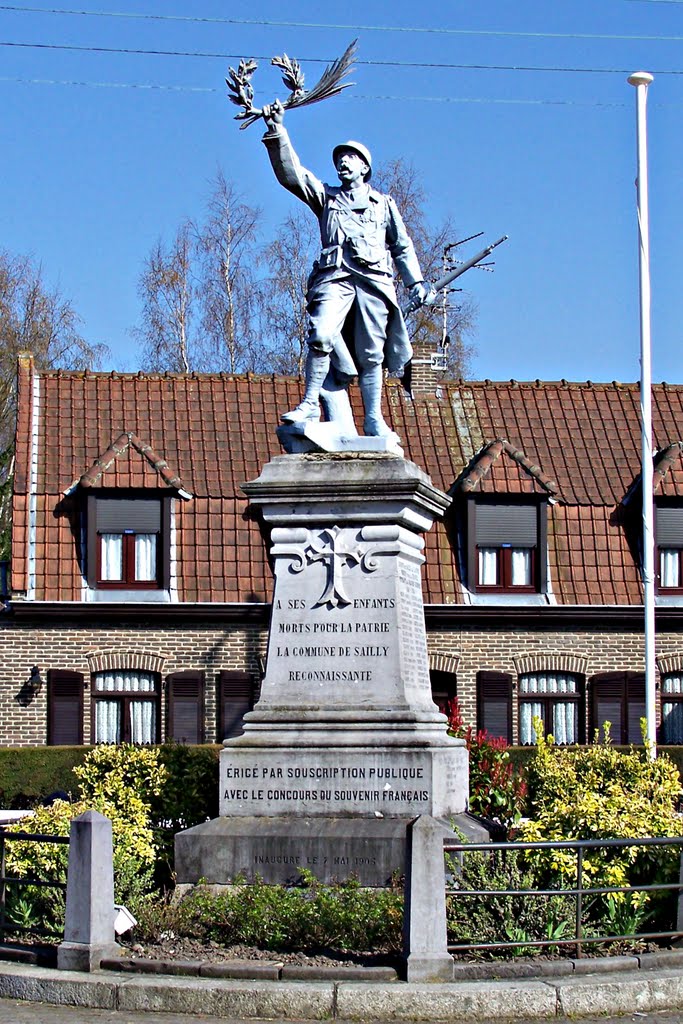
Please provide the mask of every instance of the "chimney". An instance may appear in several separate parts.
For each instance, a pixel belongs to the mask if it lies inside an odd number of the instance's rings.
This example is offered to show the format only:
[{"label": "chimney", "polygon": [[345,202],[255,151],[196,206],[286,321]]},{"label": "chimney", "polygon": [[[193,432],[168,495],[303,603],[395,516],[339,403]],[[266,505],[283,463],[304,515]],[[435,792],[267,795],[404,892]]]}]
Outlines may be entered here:
[{"label": "chimney", "polygon": [[440,397],[440,387],[447,378],[446,359],[446,353],[442,346],[432,342],[414,341],[413,346],[414,355],[408,369],[407,389],[413,397],[430,395]]}]

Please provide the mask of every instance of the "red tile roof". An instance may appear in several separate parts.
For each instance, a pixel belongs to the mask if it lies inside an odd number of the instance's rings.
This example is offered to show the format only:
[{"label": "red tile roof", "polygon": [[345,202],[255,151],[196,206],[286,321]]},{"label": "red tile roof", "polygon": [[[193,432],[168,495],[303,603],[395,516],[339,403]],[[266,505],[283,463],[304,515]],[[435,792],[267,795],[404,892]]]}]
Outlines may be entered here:
[{"label": "red tile roof", "polygon": [[[28,590],[29,518],[34,522],[35,585],[32,594],[39,600],[80,600],[78,494],[64,495],[77,480],[84,487],[184,488],[194,499],[176,503],[178,597],[185,601],[268,601],[272,580],[259,527],[249,516],[240,483],[257,477],[264,463],[281,452],[275,432],[281,412],[300,401],[301,381],[290,378],[263,376],[41,372],[32,377],[30,363],[20,365],[13,543],[13,588]],[[638,603],[642,598],[638,574],[621,519],[620,503],[641,471],[638,386],[632,384],[483,382],[441,383],[438,394],[409,396],[393,381],[385,390],[385,416],[403,440],[406,455],[428,472],[437,488],[454,493],[536,494],[550,498],[548,522],[549,579],[553,597],[560,604]],[[682,454],[683,386],[657,385],[653,392],[655,448],[661,452],[655,479],[656,495],[683,497],[683,458]],[[440,605],[468,600],[459,575],[464,553],[457,551],[457,534],[440,525],[426,537],[425,600]],[[361,403],[356,388],[351,390],[358,421]],[[29,509],[32,478],[34,512]]]}]

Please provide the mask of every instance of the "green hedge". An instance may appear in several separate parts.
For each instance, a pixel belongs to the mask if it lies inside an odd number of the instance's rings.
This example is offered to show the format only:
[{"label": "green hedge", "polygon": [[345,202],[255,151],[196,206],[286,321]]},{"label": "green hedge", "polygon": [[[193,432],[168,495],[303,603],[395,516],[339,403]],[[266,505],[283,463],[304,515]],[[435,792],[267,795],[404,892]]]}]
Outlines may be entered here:
[{"label": "green hedge", "polygon": [[57,790],[75,794],[77,789],[76,780],[70,769],[81,763],[89,747],[56,747],[44,746],[14,748],[0,747],[0,803],[5,808],[22,808],[29,806]]}]

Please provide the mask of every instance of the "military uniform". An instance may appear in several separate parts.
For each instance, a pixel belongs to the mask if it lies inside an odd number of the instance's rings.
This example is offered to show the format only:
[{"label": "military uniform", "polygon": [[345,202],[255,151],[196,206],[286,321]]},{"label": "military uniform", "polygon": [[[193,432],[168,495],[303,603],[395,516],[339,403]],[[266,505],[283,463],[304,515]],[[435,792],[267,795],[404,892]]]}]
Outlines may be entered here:
[{"label": "military uniform", "polygon": [[[325,184],[302,166],[283,126],[276,125],[263,136],[276,177],[281,184],[310,207],[319,220],[322,249],[309,280],[307,299],[309,318],[309,346],[314,353],[330,354],[332,367],[339,381],[360,373],[362,385],[364,372],[384,365],[392,372],[400,372],[411,357],[412,350],[394,288],[392,258],[405,285],[409,287],[423,280],[413,246],[394,201],[363,182],[352,190]],[[346,338],[352,333],[354,352],[350,351],[341,334],[346,324]]]}]

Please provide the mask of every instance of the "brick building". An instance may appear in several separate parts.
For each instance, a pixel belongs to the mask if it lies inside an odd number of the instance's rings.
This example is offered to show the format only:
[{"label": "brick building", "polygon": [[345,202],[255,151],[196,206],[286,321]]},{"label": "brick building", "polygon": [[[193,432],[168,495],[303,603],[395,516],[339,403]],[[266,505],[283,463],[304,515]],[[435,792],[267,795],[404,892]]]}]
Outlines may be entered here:
[{"label": "brick building", "polygon": [[[239,487],[280,451],[275,432],[279,413],[300,401],[300,381],[281,377],[36,372],[29,356],[20,357],[10,601],[1,617],[0,745],[84,743],[106,740],[214,742],[234,733],[257,695],[265,651],[271,584],[266,541]],[[608,719],[616,741],[639,741],[644,702],[642,596],[639,568],[640,494],[640,434],[637,386],[618,384],[443,382],[423,352],[413,363],[412,397],[393,381],[385,389],[385,416],[403,440],[405,453],[454,499],[447,519],[427,536],[424,589],[433,689],[439,702],[457,693],[466,720],[517,743],[531,741],[531,717],[539,714],[559,742],[583,741]],[[660,385],[654,388],[658,706],[662,742],[683,741],[683,444],[683,387]]]}]

